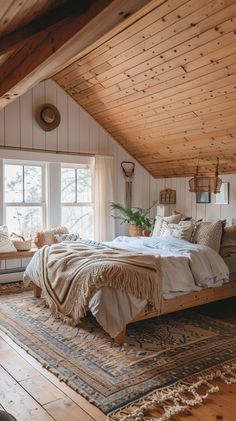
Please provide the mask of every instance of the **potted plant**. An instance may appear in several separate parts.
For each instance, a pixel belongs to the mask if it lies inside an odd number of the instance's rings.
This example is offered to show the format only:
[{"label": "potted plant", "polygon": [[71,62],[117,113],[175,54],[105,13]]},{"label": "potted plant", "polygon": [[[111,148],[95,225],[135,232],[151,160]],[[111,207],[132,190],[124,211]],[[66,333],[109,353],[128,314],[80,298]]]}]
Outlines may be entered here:
[{"label": "potted plant", "polygon": [[149,208],[129,207],[125,207],[119,203],[111,202],[110,205],[112,211],[116,210],[118,215],[111,215],[116,219],[123,221],[120,223],[125,223],[129,224],[129,236],[136,236],[147,235],[150,233],[150,229],[152,225],[152,220],[148,216],[152,207],[156,204],[156,202]]}]

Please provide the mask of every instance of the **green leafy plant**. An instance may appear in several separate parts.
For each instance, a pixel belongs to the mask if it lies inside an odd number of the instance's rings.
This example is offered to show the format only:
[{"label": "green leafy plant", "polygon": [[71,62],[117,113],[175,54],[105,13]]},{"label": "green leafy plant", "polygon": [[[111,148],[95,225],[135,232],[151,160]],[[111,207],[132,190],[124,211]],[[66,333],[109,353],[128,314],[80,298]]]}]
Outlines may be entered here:
[{"label": "green leafy plant", "polygon": [[118,219],[122,221],[121,223],[133,224],[137,226],[138,227],[142,227],[151,228],[152,224],[152,221],[148,216],[152,208],[156,203],[155,201],[152,206],[148,208],[143,208],[135,207],[127,208],[123,206],[123,205],[119,203],[112,202],[110,203],[111,211],[117,211],[118,215],[111,215],[116,219]]}]

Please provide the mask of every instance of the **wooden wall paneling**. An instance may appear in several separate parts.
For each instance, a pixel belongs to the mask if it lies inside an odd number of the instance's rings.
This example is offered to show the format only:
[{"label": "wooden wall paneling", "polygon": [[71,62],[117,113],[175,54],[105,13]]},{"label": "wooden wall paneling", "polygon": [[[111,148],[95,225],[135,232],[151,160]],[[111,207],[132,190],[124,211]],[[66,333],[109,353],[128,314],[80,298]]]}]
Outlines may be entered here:
[{"label": "wooden wall paneling", "polygon": [[221,205],[215,205],[215,194],[211,194],[211,202],[210,204],[206,204],[205,220],[210,221],[215,221],[221,218]]},{"label": "wooden wall paneling", "polygon": [[38,124],[35,117],[38,109],[44,104],[45,104],[45,87],[44,83],[39,83],[37,86],[32,89],[32,93],[33,103],[32,109],[33,131],[33,148],[45,150],[46,146],[46,134]]},{"label": "wooden wall paneling", "polygon": [[[114,199],[116,203],[117,202],[124,204],[125,202],[125,180],[120,165],[123,160],[127,160],[127,157],[131,158],[128,160],[130,160],[134,159],[129,156],[127,156],[127,153],[118,144],[114,144],[113,147],[113,155],[115,159],[116,163],[116,171],[115,178],[116,176],[115,191],[115,195]],[[125,224],[121,224],[119,220],[115,221],[116,230],[116,234],[123,235],[127,235],[128,231],[128,226]],[[136,198],[135,198],[133,193],[132,204],[133,206],[136,201]],[[134,184],[133,186],[133,191],[134,192]]]},{"label": "wooden wall paneling", "polygon": [[107,144],[107,152],[108,154],[112,154],[112,144],[114,143],[114,139],[113,138],[110,134],[111,133],[108,133]]},{"label": "wooden wall paneling", "polygon": [[[154,198],[154,200],[158,199],[157,208],[158,206],[160,195],[160,191],[166,188],[166,179],[157,179],[159,180],[155,180],[157,185],[156,194]],[[156,214],[158,213],[157,211]]]},{"label": "wooden wall paneling", "polygon": [[[68,113],[69,108],[68,103],[68,96],[56,83],[57,91],[57,106],[61,116],[61,121],[57,129],[57,149],[58,151],[67,152],[69,149],[69,141],[68,139],[69,135],[68,131],[69,127],[68,122],[69,118]],[[52,83],[52,81],[49,82]]]},{"label": "wooden wall paneling", "polygon": [[174,205],[175,209],[184,214],[184,198],[182,196],[182,186],[183,180],[182,178],[178,178],[177,180],[176,178],[176,204]]},{"label": "wooden wall paneling", "polygon": [[89,141],[90,137],[89,124],[89,120],[87,112],[81,107],[80,106],[79,113],[79,150],[82,152],[88,152],[90,151],[89,146],[90,148]]},{"label": "wooden wall paneling", "polygon": [[20,146],[20,129],[19,108],[19,99],[17,98],[10,106],[9,108],[5,109],[5,144],[8,146]]},{"label": "wooden wall paneling", "polygon": [[99,149],[99,126],[97,122],[93,119],[91,119],[89,125],[89,148],[90,152],[97,153],[98,153]]},{"label": "wooden wall paneling", "polygon": [[[184,206],[184,215],[188,217],[192,215],[192,202],[191,193],[189,193],[189,178],[183,178],[183,184]],[[187,191],[187,195],[186,193]]]},{"label": "wooden wall paneling", "polygon": [[[57,88],[56,84],[51,84],[50,80],[46,80],[44,84],[45,88],[45,103],[50,104],[51,104],[57,107]],[[57,150],[57,148],[58,128],[54,129],[55,130],[45,132],[45,139],[46,145],[45,143],[46,150]]]},{"label": "wooden wall paneling", "polygon": [[[227,205],[220,205],[220,216],[221,219],[227,219],[227,222],[230,226],[232,223],[232,218],[236,219],[236,175],[234,174],[226,174],[221,176],[223,182],[229,182],[229,204]],[[218,206],[219,206],[219,205],[215,205]]]},{"label": "wooden wall paneling", "polygon": [[105,131],[103,127],[99,126],[99,150],[98,148],[99,154],[106,154],[108,150],[108,133]]},{"label": "wooden wall paneling", "polygon": [[72,152],[77,152],[79,149],[79,117],[80,109],[77,105],[72,98],[68,98],[68,143],[69,151]]},{"label": "wooden wall paneling", "polygon": [[[158,185],[158,184],[154,178],[150,176],[149,177],[149,191],[150,193],[149,206],[153,206],[152,205],[154,201],[158,201],[159,203]],[[158,202],[151,210],[150,214],[151,218],[153,218],[154,219],[157,213],[157,208]]]},{"label": "wooden wall paneling", "polygon": [[19,98],[20,116],[20,146],[22,147],[31,148],[33,145],[33,129],[32,108],[32,90],[30,90],[21,97]]}]

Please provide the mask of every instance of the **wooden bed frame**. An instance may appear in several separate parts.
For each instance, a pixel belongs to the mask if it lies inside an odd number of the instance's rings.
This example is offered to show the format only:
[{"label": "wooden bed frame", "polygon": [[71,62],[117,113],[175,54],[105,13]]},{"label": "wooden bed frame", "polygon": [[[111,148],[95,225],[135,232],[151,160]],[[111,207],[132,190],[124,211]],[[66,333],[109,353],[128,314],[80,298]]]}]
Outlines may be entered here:
[{"label": "wooden bed frame", "polygon": [[[150,306],[147,305],[130,323],[170,313],[185,309],[202,305],[208,303],[213,302],[232,297],[236,296],[236,280],[222,285],[221,287],[213,287],[183,295],[172,299],[163,299],[160,311],[155,310]],[[124,342],[126,334],[126,327],[113,339],[117,344],[121,344]],[[34,297],[39,298],[41,297],[41,288],[33,284]]]}]

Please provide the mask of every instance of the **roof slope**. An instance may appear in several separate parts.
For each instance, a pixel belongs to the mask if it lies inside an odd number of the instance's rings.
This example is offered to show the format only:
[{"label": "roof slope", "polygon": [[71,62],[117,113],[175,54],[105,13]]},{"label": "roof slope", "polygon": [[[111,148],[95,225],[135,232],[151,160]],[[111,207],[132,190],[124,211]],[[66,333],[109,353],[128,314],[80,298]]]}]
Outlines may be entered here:
[{"label": "roof slope", "polygon": [[220,157],[220,173],[236,173],[236,0],[152,0],[148,6],[137,12],[135,17],[125,29],[110,34],[104,42],[96,45],[72,64],[54,76],[54,80],[81,105],[132,155],[155,177],[188,176],[194,173],[200,155],[201,173],[208,173],[215,169],[216,157]]}]

